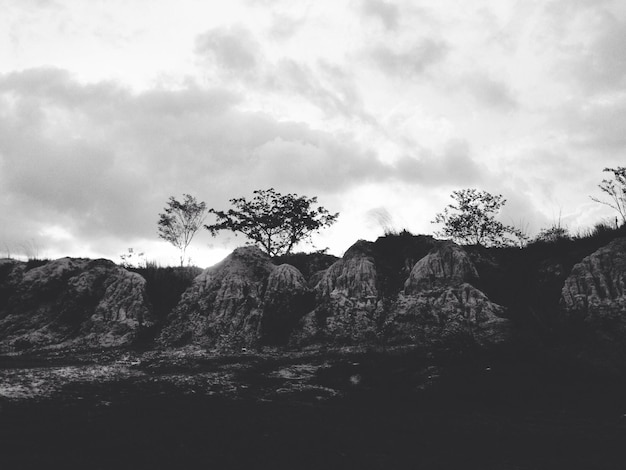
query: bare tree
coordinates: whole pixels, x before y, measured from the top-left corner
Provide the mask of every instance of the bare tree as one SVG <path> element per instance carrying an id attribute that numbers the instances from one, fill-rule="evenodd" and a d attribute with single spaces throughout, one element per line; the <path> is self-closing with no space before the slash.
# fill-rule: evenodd
<path id="1" fill-rule="evenodd" d="M 184 193 L 182 202 L 177 201 L 174 197 L 170 197 L 165 208 L 165 213 L 159 213 L 158 230 L 158 236 L 172 244 L 180 250 L 180 262 L 182 267 L 184 263 L 186 250 L 193 238 L 195 234 L 202 225 L 207 214 L 205 202 L 199 202 L 192 196 Z"/>
<path id="2" fill-rule="evenodd" d="M 611 201 L 604 201 L 592 196 L 589 197 L 594 201 L 609 206 L 618 212 L 622 220 L 622 224 L 626 224 L 626 167 L 619 167 L 615 168 L 604 168 L 603 172 L 609 172 L 613 173 L 613 180 L 609 179 L 603 179 L 601 183 L 597 186 L 610 197 Z"/>

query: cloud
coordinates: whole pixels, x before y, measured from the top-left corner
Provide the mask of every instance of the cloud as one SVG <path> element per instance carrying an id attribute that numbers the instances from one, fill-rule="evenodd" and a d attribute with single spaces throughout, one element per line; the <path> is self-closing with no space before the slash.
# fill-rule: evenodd
<path id="1" fill-rule="evenodd" d="M 100 245 L 111 244 L 111 240 L 151 239 L 155 237 L 156 218 L 168 197 L 189 193 L 215 207 L 224 205 L 229 198 L 248 195 L 252 190 L 274 186 L 285 191 L 305 191 L 311 195 L 336 194 L 360 182 L 373 180 L 386 171 L 373 152 L 363 151 L 350 135 L 313 130 L 306 124 L 278 120 L 267 115 L 238 109 L 239 98 L 231 92 L 218 88 L 204 89 L 192 84 L 181 90 L 150 90 L 136 94 L 113 83 L 82 84 L 65 71 L 56 69 L 34 69 L 0 76 L 0 183 L 4 189 L 0 204 L 12 210 L 3 211 L 5 231 L 2 236 L 9 240 L 24 239 L 44 232 L 46 228 L 59 225 L 66 228 L 74 238 L 48 241 L 65 248 L 71 240 L 100 240 Z"/>
<path id="2" fill-rule="evenodd" d="M 626 122 L 624 118 L 626 114 L 626 95 L 609 99 L 588 99 L 569 103 L 555 110 L 550 119 L 550 124 L 560 135 L 565 144 L 572 150 L 576 149 L 586 152 L 602 152 L 604 158 L 612 160 L 616 163 L 623 161 L 623 156 L 626 151 Z"/>
<path id="3" fill-rule="evenodd" d="M 377 179 L 383 174 L 388 173 L 389 169 L 379 161 L 373 153 L 361 152 L 349 138 L 344 139 L 310 131 L 307 140 L 288 140 L 277 138 L 256 148 L 254 154 L 256 160 L 253 164 L 256 170 L 255 174 L 267 180 L 271 186 L 288 188 L 287 191 L 304 190 L 322 191 L 326 193 L 335 193 L 348 190 L 356 184 Z"/>
<path id="4" fill-rule="evenodd" d="M 488 170 L 477 163 L 471 158 L 469 144 L 461 140 L 453 140 L 448 143 L 441 154 L 435 155 L 426 153 L 420 158 L 415 158 L 411 156 L 405 156 L 396 163 L 395 170 L 398 178 L 408 182 L 420 183 L 425 186 L 449 186 L 470 187 L 488 179 L 489 175 Z"/>
<path id="5" fill-rule="evenodd" d="M 294 36 L 298 31 L 306 22 L 306 13 L 298 18 L 283 14 L 277 13 L 272 16 L 271 26 L 269 30 L 269 34 L 272 39 L 279 41 L 287 40 Z"/>
<path id="6" fill-rule="evenodd" d="M 361 4 L 361 11 L 365 16 L 374 17 L 380 20 L 385 27 L 389 30 L 394 30 L 398 27 L 399 13 L 398 5 L 379 0 L 363 0 Z"/>
<path id="7" fill-rule="evenodd" d="M 626 51 L 624 47 L 626 43 L 626 21 L 621 21 L 611 15 L 605 14 L 597 26 L 597 35 L 588 48 L 584 49 L 578 59 L 573 61 L 573 68 L 576 75 L 587 88 L 600 91 L 617 90 L 622 90 L 626 84 Z"/>
<path id="8" fill-rule="evenodd" d="M 259 85 L 268 92 L 285 93 L 304 100 L 309 103 L 314 105 L 328 116 L 333 116 L 338 114 L 350 119 L 355 117 L 359 117 L 366 120 L 371 119 L 364 111 L 362 101 L 352 76 L 343 69 L 327 62 L 318 62 L 314 68 L 291 59 L 281 59 L 262 80 Z"/>
<path id="9" fill-rule="evenodd" d="M 545 17 L 547 24 L 544 30 L 544 45 L 548 46 L 555 54 L 555 69 L 560 79 L 576 83 L 587 93 L 604 93 L 622 90 L 626 83 L 626 52 L 623 45 L 626 41 L 626 19 L 618 4 L 610 1 L 600 1 L 594 2 L 585 0 L 571 1 L 560 0 L 550 3 L 545 10 Z"/>
<path id="10" fill-rule="evenodd" d="M 448 51 L 449 47 L 446 42 L 429 38 L 425 38 L 416 42 L 411 46 L 398 51 L 395 50 L 385 44 L 380 44 L 371 48 L 367 53 L 373 62 L 385 73 L 392 76 L 401 76 L 405 78 L 423 74 L 431 67 L 444 59 Z"/>
<path id="11" fill-rule="evenodd" d="M 261 53 L 260 44 L 255 40 L 250 31 L 241 26 L 232 26 L 228 28 L 220 27 L 211 30 L 197 37 L 195 47 L 196 54 L 211 60 L 220 69 L 233 73 L 241 73 L 248 74 L 253 73 L 258 65 L 258 58 Z"/>
<path id="12" fill-rule="evenodd" d="M 479 103 L 484 104 L 491 108 L 506 111 L 512 110 L 518 108 L 518 103 L 516 98 L 510 87 L 506 82 L 495 79 L 483 74 L 472 74 L 462 78 L 462 84 L 468 91 Z"/>
<path id="13" fill-rule="evenodd" d="M 217 70 L 219 80 L 230 83 L 231 87 L 243 89 L 248 97 L 256 96 L 265 101 L 275 96 L 279 100 L 302 100 L 305 105 L 314 106 L 327 116 L 340 115 L 345 118 L 351 119 L 355 117 L 365 120 L 373 119 L 364 112 L 362 103 L 353 75 L 343 67 L 323 59 L 315 60 L 308 63 L 289 57 L 280 57 L 271 61 L 248 32 L 238 26 L 226 29 L 212 30 L 198 37 L 196 41 L 196 54 L 203 59 L 212 58 L 210 65 L 220 64 Z M 224 56 L 223 60 L 214 58 Z"/>

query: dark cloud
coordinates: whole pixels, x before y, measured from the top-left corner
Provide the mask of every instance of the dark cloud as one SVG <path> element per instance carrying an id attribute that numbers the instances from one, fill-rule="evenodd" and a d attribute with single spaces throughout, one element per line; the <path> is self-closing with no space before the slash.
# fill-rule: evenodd
<path id="1" fill-rule="evenodd" d="M 64 71 L 48 69 L 35 69 L 0 77 L 0 183 L 4 189 L 0 202 L 4 215 L 2 236 L 7 240 L 23 240 L 42 233 L 46 227 L 62 226 L 85 243 L 114 247 L 115 240 L 156 239 L 156 218 L 168 197 L 191 193 L 212 207 L 225 208 L 230 198 L 250 195 L 254 189 L 273 187 L 282 192 L 297 192 L 332 199 L 363 183 L 408 182 L 431 187 L 443 184 L 465 186 L 482 180 L 484 170 L 471 159 L 468 146 L 463 142 L 451 142 L 442 154 L 403 159 L 395 166 L 384 165 L 375 153 L 361 148 L 350 135 L 319 131 L 301 123 L 277 120 L 267 115 L 239 110 L 237 97 L 230 92 L 218 89 L 205 90 L 190 84 L 188 88 L 174 91 L 158 90 L 133 93 L 112 83 L 80 84 Z M 70 241 L 61 239 L 54 241 L 56 248 L 65 248 Z"/>
<path id="2" fill-rule="evenodd" d="M 353 77 L 345 68 L 324 60 L 319 60 L 311 65 L 289 58 L 283 58 L 270 62 L 258 46 L 252 42 L 250 34 L 244 30 L 230 28 L 227 32 L 238 31 L 237 35 L 228 33 L 229 41 L 236 37 L 247 38 L 236 47 L 224 48 L 224 56 L 230 48 L 239 51 L 236 55 L 249 58 L 245 60 L 231 59 L 237 64 L 247 64 L 239 70 L 225 63 L 218 71 L 232 86 L 241 85 L 246 89 L 262 93 L 267 97 L 271 94 L 277 94 L 301 100 L 306 104 L 313 105 L 329 116 L 340 115 L 349 119 L 356 118 L 366 121 L 373 121 L 372 117 L 364 113 L 363 104 Z M 212 30 L 198 37 L 196 51 L 199 56 L 205 58 L 216 48 L 206 46 L 207 42 L 214 44 L 213 37 L 224 37 L 223 30 Z"/>
<path id="3" fill-rule="evenodd" d="M 587 0 L 558 0 L 550 3 L 545 7 L 547 27 L 544 31 L 541 46 L 550 48 L 558 54 L 555 67 L 560 80 L 572 81 L 580 85 L 585 93 L 597 93 L 620 92 L 626 84 L 626 50 L 623 46 L 626 41 L 626 19 L 613 2 L 606 0 L 591 1 Z"/>
<path id="4" fill-rule="evenodd" d="M 626 97 L 621 96 L 610 99 L 589 100 L 582 102 L 570 103 L 558 110 L 552 120 L 552 124 L 564 134 L 564 139 L 571 145 L 582 149 L 602 151 L 604 158 L 623 160 L 623 156 L 626 151 Z"/>
<path id="5" fill-rule="evenodd" d="M 485 75 L 475 74 L 464 77 L 462 83 L 467 90 L 478 102 L 486 105 L 491 108 L 505 111 L 509 111 L 518 108 L 518 103 L 511 89 L 505 82 L 497 80 Z"/>
<path id="6" fill-rule="evenodd" d="M 229 198 L 249 194 L 255 189 L 273 186 L 282 191 L 303 191 L 311 195 L 337 194 L 363 181 L 371 181 L 390 172 L 373 153 L 363 151 L 349 135 L 337 135 L 314 130 L 305 124 L 278 120 L 263 114 L 239 111 L 237 97 L 230 92 L 218 89 L 205 90 L 193 85 L 178 91 L 153 90 L 135 94 L 112 83 L 80 84 L 63 70 L 35 69 L 0 76 L 0 183 L 4 190 L 0 198 L 0 206 L 11 207 L 3 215 L 4 236 L 8 239 L 22 239 L 38 234 L 46 227 L 61 225 L 81 239 L 111 243 L 111 239 L 154 238 L 156 218 L 168 197 L 191 193 L 215 207 L 222 207 Z"/>
<path id="7" fill-rule="evenodd" d="M 487 178 L 488 170 L 475 162 L 471 157 L 468 143 L 461 140 L 450 141 L 441 154 L 434 155 L 425 152 L 421 157 L 406 156 L 396 163 L 395 170 L 397 177 L 407 181 L 418 183 L 425 186 L 434 186 L 449 185 L 463 187 L 477 184 Z"/>
<path id="8" fill-rule="evenodd" d="M 320 61 L 314 68 L 291 59 L 282 59 L 272 68 L 259 85 L 269 92 L 287 93 L 314 105 L 328 115 L 332 116 L 338 114 L 348 118 L 358 117 L 365 120 L 372 119 L 363 111 L 363 104 L 354 82 L 354 78 L 342 68 L 326 62 Z"/>
<path id="9" fill-rule="evenodd" d="M 361 4 L 361 11 L 365 16 L 374 17 L 381 21 L 384 26 L 389 30 L 395 30 L 398 26 L 399 17 L 400 15 L 399 8 L 396 4 L 390 3 L 380 0 L 363 0 Z"/>
<path id="10" fill-rule="evenodd" d="M 575 72 L 587 87 L 601 91 L 612 90 L 622 90 L 626 84 L 626 39 L 626 21 L 620 20 L 611 15 L 606 14 L 598 26 L 598 35 L 587 49 L 583 51 L 579 59 L 574 61 Z"/>
<path id="11" fill-rule="evenodd" d="M 284 187 L 289 191 L 299 190 L 316 191 L 321 190 L 325 193 L 334 193 L 349 189 L 356 183 L 374 180 L 388 171 L 388 167 L 379 162 L 374 153 L 357 152 L 349 137 L 330 136 L 322 133 L 310 132 L 307 140 L 288 140 L 277 138 L 262 145 L 255 149 L 253 165 L 256 169 L 254 175 L 267 181 L 273 186 Z"/>
<path id="12" fill-rule="evenodd" d="M 368 54 L 375 64 L 387 74 L 393 76 L 411 77 L 417 75 L 421 75 L 431 67 L 444 59 L 450 47 L 443 41 L 433 39 L 429 38 L 425 38 L 416 43 L 410 48 L 399 51 L 393 49 L 385 44 L 381 44 L 373 47 L 369 50 Z"/>
<path id="13" fill-rule="evenodd" d="M 296 34 L 301 26 L 306 22 L 306 13 L 299 17 L 294 17 L 281 14 L 274 14 L 272 17 L 272 23 L 269 29 L 269 34 L 272 39 L 279 41 L 287 40 Z"/>
<path id="14" fill-rule="evenodd" d="M 261 49 L 259 44 L 248 30 L 239 26 L 233 26 L 228 28 L 221 27 L 213 29 L 199 36 L 196 40 L 195 51 L 198 55 L 212 60 L 216 66 L 224 70 L 234 73 L 253 73 L 258 64 L 258 58 L 261 53 Z"/>

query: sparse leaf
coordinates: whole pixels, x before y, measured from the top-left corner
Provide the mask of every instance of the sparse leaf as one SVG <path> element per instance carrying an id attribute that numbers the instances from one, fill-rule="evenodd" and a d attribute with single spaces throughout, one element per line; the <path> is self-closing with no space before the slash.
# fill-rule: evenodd
<path id="1" fill-rule="evenodd" d="M 506 202 L 502 195 L 493 195 L 485 191 L 479 191 L 475 189 L 462 189 L 452 193 L 451 197 L 455 200 L 455 204 L 448 205 L 443 212 L 436 215 L 432 223 L 444 224 L 441 231 L 435 232 L 436 236 L 453 239 L 456 243 L 488 246 L 504 246 L 522 243 L 526 237 L 520 230 L 495 220 L 495 216 Z"/>
<path id="2" fill-rule="evenodd" d="M 159 237 L 169 242 L 180 250 L 180 258 L 181 266 L 183 266 L 185 257 L 186 250 L 193 238 L 195 234 L 202 225 L 207 214 L 205 202 L 199 202 L 192 196 L 184 193 L 182 202 L 180 202 L 173 197 L 170 197 L 164 210 L 165 212 L 159 214 L 158 229 L 158 233 Z"/>

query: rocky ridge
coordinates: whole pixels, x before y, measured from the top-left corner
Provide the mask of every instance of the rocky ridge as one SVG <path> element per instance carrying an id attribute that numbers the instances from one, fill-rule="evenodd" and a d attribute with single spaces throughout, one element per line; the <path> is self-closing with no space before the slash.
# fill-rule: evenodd
<path id="1" fill-rule="evenodd" d="M 0 306 L 0 346 L 19 349 L 49 347 L 104 347 L 119 346 L 132 343 L 140 330 L 153 324 L 152 313 L 145 294 L 146 280 L 137 274 L 129 272 L 110 261 L 102 259 L 97 260 L 62 258 L 28 270 L 27 263 L 12 260 L 1 260 L 0 265 L 0 293 L 4 294 Z"/>
<path id="2" fill-rule="evenodd" d="M 578 315 L 589 321 L 602 321 L 615 320 L 622 331 L 626 328 L 626 238 L 619 238 L 585 258 L 573 268 L 562 289 L 562 301 L 565 311 L 572 315 Z"/>
<path id="3" fill-rule="evenodd" d="M 192 343 L 208 347 L 229 348 L 258 346 L 264 342 L 280 343 L 286 341 L 294 316 L 298 314 L 298 305 L 308 293 L 305 280 L 297 269 L 291 266 L 275 267 L 267 255 L 256 247 L 248 246 L 237 249 L 223 261 L 205 270 L 194 281 L 172 313 L 159 339 L 160 343 L 167 346 Z"/>
<path id="4" fill-rule="evenodd" d="M 316 308 L 304 317 L 292 340 L 294 344 L 330 343 L 349 344 L 376 341 L 377 325 L 382 314 L 382 305 L 378 292 L 376 267 L 372 253 L 372 243 L 360 240 L 349 249 L 342 258 L 328 268 L 314 288 L 316 304 Z"/>
<path id="5" fill-rule="evenodd" d="M 348 250 L 342 259 L 331 266 L 315 288 L 318 307 L 304 317 L 301 330 L 295 334 L 297 343 L 384 344 L 429 344 L 468 338 L 481 344 L 506 340 L 510 323 L 503 317 L 505 309 L 489 301 L 486 295 L 470 284 L 478 279 L 478 273 L 464 250 L 456 244 L 449 242 L 440 243 L 416 263 L 404 285 L 404 290 L 389 298 L 380 292 L 375 256 L 372 252 L 373 243 L 360 241 Z"/>
<path id="6" fill-rule="evenodd" d="M 290 264 L 275 265 L 270 258 L 257 248 L 249 246 L 237 249 L 222 262 L 203 271 L 186 291 L 174 309 L 159 327 L 158 345 L 167 347 L 193 345 L 216 350 L 265 347 L 314 348 L 330 346 L 447 345 L 471 344 L 486 345 L 507 342 L 515 325 L 508 317 L 510 304 L 493 302 L 489 297 L 504 283 L 494 284 L 493 270 L 485 282 L 481 273 L 492 266 L 509 276 L 522 253 L 493 251 L 470 258 L 472 252 L 452 243 L 421 237 L 404 237 L 397 240 L 358 241 L 323 272 L 306 267 L 307 276 Z M 154 324 L 152 309 L 146 297 L 144 279 L 117 266 L 109 261 L 64 258 L 37 266 L 13 260 L 0 260 L 0 346 L 21 349 L 60 347 L 106 347 L 132 344 L 142 331 Z M 573 269 L 560 262 L 559 275 L 550 277 L 548 287 L 561 289 L 561 310 L 565 325 L 574 324 L 593 332 L 598 341 L 607 341 L 618 349 L 626 329 L 626 281 L 626 239 L 617 239 L 581 260 Z M 526 284 L 517 281 L 522 277 L 513 277 L 516 297 L 541 283 L 543 259 L 534 255 L 538 267 L 524 270 L 524 279 L 535 270 L 537 275 Z M 389 242 L 405 243 L 394 252 Z M 480 261 L 481 271 L 476 270 L 476 258 Z M 516 322 L 524 312 L 518 308 Z"/>
<path id="7" fill-rule="evenodd" d="M 505 308 L 490 301 L 484 293 L 472 285 L 479 279 L 476 269 L 463 249 L 454 243 L 444 242 L 416 263 L 400 294 L 386 319 L 384 327 L 392 343 L 415 342 L 428 344 L 464 340 L 482 344 L 492 344 L 506 341 L 509 335 L 510 323 L 505 317 Z"/>

